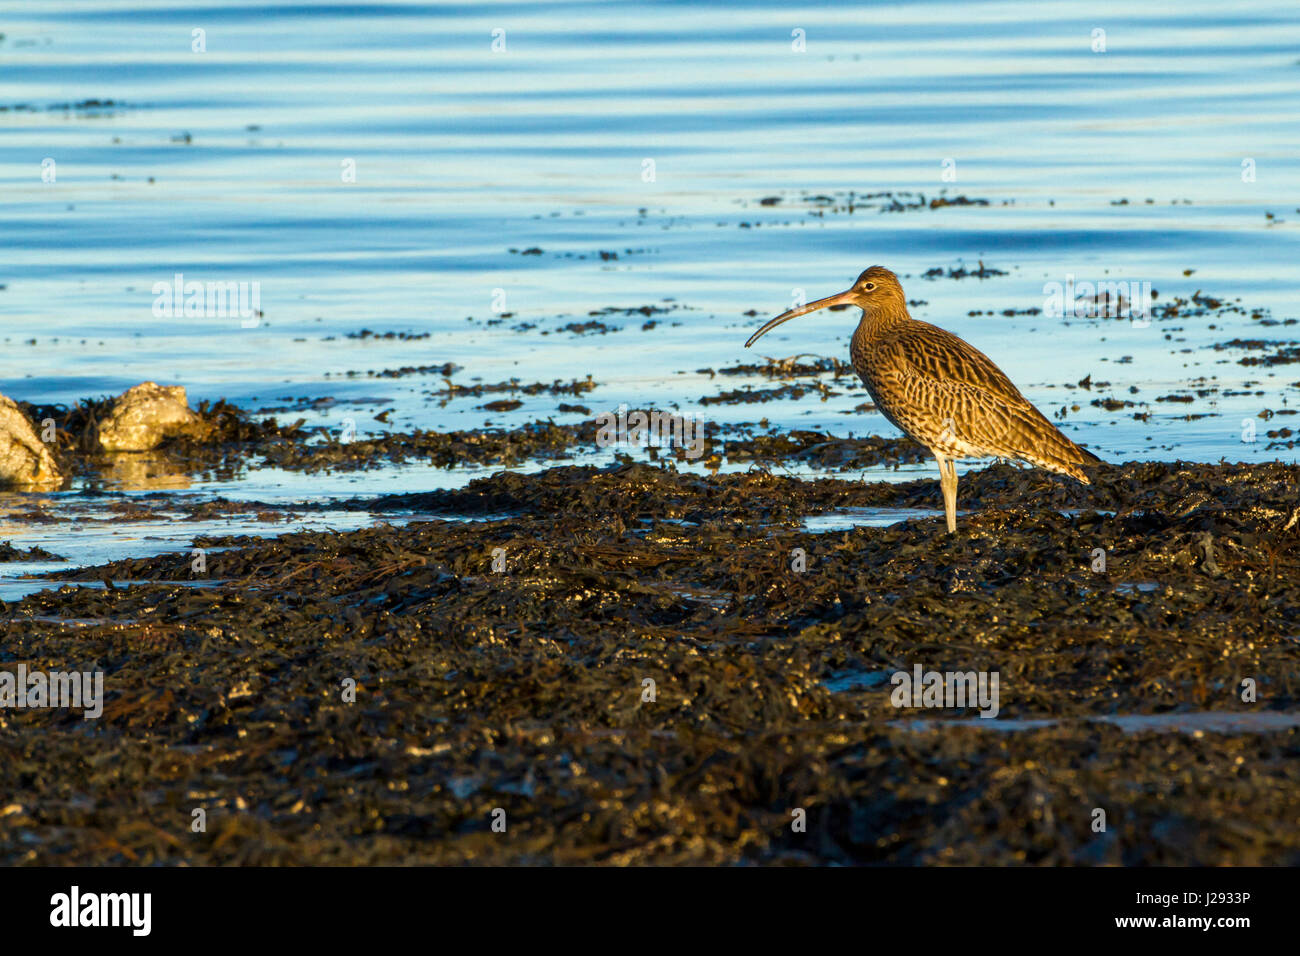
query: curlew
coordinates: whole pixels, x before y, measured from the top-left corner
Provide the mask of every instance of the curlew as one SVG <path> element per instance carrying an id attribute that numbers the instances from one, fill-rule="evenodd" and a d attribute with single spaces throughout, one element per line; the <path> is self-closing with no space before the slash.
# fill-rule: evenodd
<path id="1" fill-rule="evenodd" d="M 783 313 L 767 322 L 748 339 L 746 348 L 772 329 L 793 318 L 836 305 L 856 305 L 863 313 L 850 344 L 851 362 L 881 413 L 897 428 L 930 451 L 938 465 L 949 534 L 956 531 L 956 459 L 994 457 L 1019 460 L 1090 483 L 1083 467 L 1102 460 L 1066 437 L 1029 402 L 992 360 L 956 335 L 910 316 L 901 284 L 894 273 L 877 265 L 864 270 L 850 289 Z"/>

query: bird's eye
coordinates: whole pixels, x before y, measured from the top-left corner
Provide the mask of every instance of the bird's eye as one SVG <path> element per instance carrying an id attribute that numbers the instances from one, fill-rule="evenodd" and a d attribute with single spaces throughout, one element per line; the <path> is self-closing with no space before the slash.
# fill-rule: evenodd
<path id="1" fill-rule="evenodd" d="M 875 288 L 875 284 L 871 282 L 866 282 L 863 287 L 865 291 L 873 291 Z"/>

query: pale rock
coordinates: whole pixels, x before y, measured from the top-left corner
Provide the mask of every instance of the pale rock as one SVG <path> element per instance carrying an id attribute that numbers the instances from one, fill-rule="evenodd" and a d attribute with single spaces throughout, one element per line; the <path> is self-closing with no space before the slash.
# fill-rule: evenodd
<path id="1" fill-rule="evenodd" d="M 47 487 L 60 485 L 62 476 L 47 446 L 39 439 L 27 417 L 11 399 L 0 394 L 0 485 L 19 487 Z"/>
<path id="2" fill-rule="evenodd" d="M 131 452 L 152 450 L 168 438 L 181 437 L 203 440 L 211 433 L 213 427 L 188 407 L 185 387 L 179 386 L 161 386 L 153 382 L 145 382 L 131 388 L 118 397 L 107 416 L 98 425 L 98 444 L 104 452 Z"/>

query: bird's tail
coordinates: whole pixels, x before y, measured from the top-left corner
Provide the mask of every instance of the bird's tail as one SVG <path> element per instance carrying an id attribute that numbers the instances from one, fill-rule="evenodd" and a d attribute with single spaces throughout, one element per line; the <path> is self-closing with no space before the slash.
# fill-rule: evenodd
<path id="1" fill-rule="evenodd" d="M 1017 423 L 1020 427 L 1016 431 L 1014 444 L 1016 452 L 1014 456 L 1051 471 L 1068 475 L 1084 484 L 1090 484 L 1089 478 L 1083 467 L 1101 463 L 1102 459 L 1090 451 L 1077 444 L 1063 433 L 1035 407 L 1025 401 L 1024 413 Z"/>
<path id="2" fill-rule="evenodd" d="M 1102 459 L 1090 451 L 1076 444 L 1058 432 L 1061 441 L 1048 448 L 1041 448 L 1030 454 L 1026 454 L 1025 458 L 1033 464 L 1055 472 L 1069 475 L 1084 484 L 1090 484 L 1090 480 L 1082 466 L 1102 463 Z"/>

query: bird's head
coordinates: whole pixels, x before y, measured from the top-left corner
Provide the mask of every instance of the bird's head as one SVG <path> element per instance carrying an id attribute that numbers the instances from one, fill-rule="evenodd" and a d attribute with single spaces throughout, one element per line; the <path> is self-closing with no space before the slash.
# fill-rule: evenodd
<path id="1" fill-rule="evenodd" d="M 853 305 L 861 308 L 865 316 L 870 318 L 876 315 L 895 315 L 901 318 L 907 318 L 907 306 L 901 285 L 895 273 L 880 266 L 872 266 L 861 273 L 851 287 L 843 292 L 812 302 L 784 313 L 770 320 L 752 335 L 746 343 L 747 348 L 768 331 L 789 320 L 828 307 Z"/>

